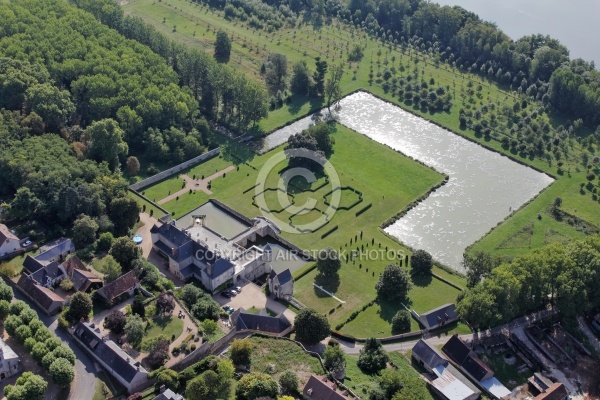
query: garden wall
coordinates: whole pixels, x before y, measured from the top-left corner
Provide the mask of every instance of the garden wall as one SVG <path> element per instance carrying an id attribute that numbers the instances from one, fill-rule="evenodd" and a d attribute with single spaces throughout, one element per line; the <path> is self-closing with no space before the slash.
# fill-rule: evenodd
<path id="1" fill-rule="evenodd" d="M 138 191 L 146 187 L 163 180 L 183 170 L 191 167 L 199 163 L 215 156 L 220 153 L 220 148 L 216 148 L 182 163 L 141 181 L 134 184 L 130 185 L 130 188 L 135 191 Z"/>

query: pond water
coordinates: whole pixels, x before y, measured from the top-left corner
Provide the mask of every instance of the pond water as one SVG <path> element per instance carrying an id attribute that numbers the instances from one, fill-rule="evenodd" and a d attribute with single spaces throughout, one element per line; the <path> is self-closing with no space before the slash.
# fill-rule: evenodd
<path id="1" fill-rule="evenodd" d="M 600 41 L 596 38 L 600 37 L 600 26 L 597 22 L 597 18 L 600 13 L 600 0 L 529 0 L 525 1 L 519 0 L 435 0 L 438 4 L 451 6 L 458 5 L 477 14 L 484 20 L 493 22 L 508 35 L 515 40 L 523 36 L 538 33 L 551 36 L 561 41 L 570 51 L 571 58 L 582 58 L 588 61 L 594 60 L 597 66 L 600 65 Z"/>
<path id="2" fill-rule="evenodd" d="M 385 231 L 414 249 L 423 249 L 432 254 L 435 259 L 457 270 L 462 270 L 461 263 L 464 250 L 483 236 L 505 218 L 554 181 L 551 177 L 515 162 L 507 157 L 500 155 L 365 92 L 358 92 L 343 99 L 340 103 L 339 121 L 344 125 L 378 142 L 389 146 L 449 176 L 450 180 Z"/>
<path id="3" fill-rule="evenodd" d="M 272 260 L 270 264 L 273 269 L 277 274 L 289 268 L 291 273 L 292 273 L 306 264 L 306 261 L 295 254 L 287 247 L 275 239 L 270 236 L 265 237 L 257 237 L 257 242 L 249 242 L 247 247 L 254 245 L 262 249 L 268 244 L 271 248 L 272 252 Z"/>
<path id="4" fill-rule="evenodd" d="M 178 219 L 175 224 L 180 228 L 184 229 L 192 225 L 192 215 L 207 215 L 203 225 L 226 238 L 231 238 L 237 235 L 247 229 L 249 225 L 217 206 L 212 202 L 208 202 L 203 205 Z"/>

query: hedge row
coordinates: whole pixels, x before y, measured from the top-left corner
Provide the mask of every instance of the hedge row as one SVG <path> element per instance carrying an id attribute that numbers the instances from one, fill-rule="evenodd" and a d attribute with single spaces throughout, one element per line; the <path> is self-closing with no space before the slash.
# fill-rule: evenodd
<path id="1" fill-rule="evenodd" d="M 355 319 L 360 313 L 364 311 L 369 307 L 373 305 L 377 302 L 377 298 L 374 299 L 367 303 L 359 310 L 354 311 L 345 321 L 339 324 L 335 327 L 335 330 L 338 331 L 343 328 L 343 326 Z"/>
<path id="2" fill-rule="evenodd" d="M 335 226 L 326 232 L 321 235 L 321 239 L 323 239 L 331 234 L 337 230 L 338 230 L 338 225 Z"/>
<path id="3" fill-rule="evenodd" d="M 357 217 L 361 215 L 361 214 L 365 212 L 372 207 L 372 203 L 369 203 L 364 207 L 356 212 L 355 215 Z"/>
<path id="4" fill-rule="evenodd" d="M 243 191 L 243 194 L 245 194 L 255 189 L 259 184 L 257 182 L 255 185 Z"/>

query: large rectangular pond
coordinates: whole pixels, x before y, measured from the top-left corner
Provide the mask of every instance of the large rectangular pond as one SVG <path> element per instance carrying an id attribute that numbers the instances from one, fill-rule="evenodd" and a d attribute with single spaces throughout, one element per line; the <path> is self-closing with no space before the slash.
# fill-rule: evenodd
<path id="1" fill-rule="evenodd" d="M 437 260 L 457 270 L 462 271 L 461 263 L 465 249 L 483 236 L 491 229 L 553 182 L 552 178 L 470 141 L 365 92 L 357 92 L 341 100 L 338 119 L 343 125 L 407 155 L 449 176 L 449 181 L 385 230 L 390 234 L 414 249 L 425 249 Z M 395 174 L 391 169 L 388 174 Z"/>
<path id="2" fill-rule="evenodd" d="M 198 208 L 183 216 L 176 221 L 176 225 L 180 228 L 185 229 L 192 225 L 193 221 L 192 215 L 205 215 L 204 225 L 210 229 L 226 238 L 232 238 L 239 234 L 251 226 L 232 215 L 211 202 L 207 202 Z"/>

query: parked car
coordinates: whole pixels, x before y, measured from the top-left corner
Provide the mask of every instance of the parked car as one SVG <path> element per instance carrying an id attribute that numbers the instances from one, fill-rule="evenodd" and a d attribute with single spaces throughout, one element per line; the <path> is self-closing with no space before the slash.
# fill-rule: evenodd
<path id="1" fill-rule="evenodd" d="M 228 310 L 225 311 L 229 314 L 232 314 L 235 310 L 235 308 L 231 307 L 230 306 Z"/>
<path id="2" fill-rule="evenodd" d="M 31 245 L 33 243 L 29 240 L 25 240 L 27 241 L 23 242 L 22 246 L 25 247 L 27 247 Z"/>
<path id="3" fill-rule="evenodd" d="M 228 292 L 229 292 L 231 296 L 235 296 L 239 293 L 233 289 L 229 289 Z"/>
<path id="4" fill-rule="evenodd" d="M 239 293 L 241 293 L 242 289 L 240 286 L 235 286 L 234 289 Z"/>
<path id="5" fill-rule="evenodd" d="M 231 292 L 229 291 L 222 291 L 221 294 L 223 297 L 231 298 L 232 296 Z"/>

